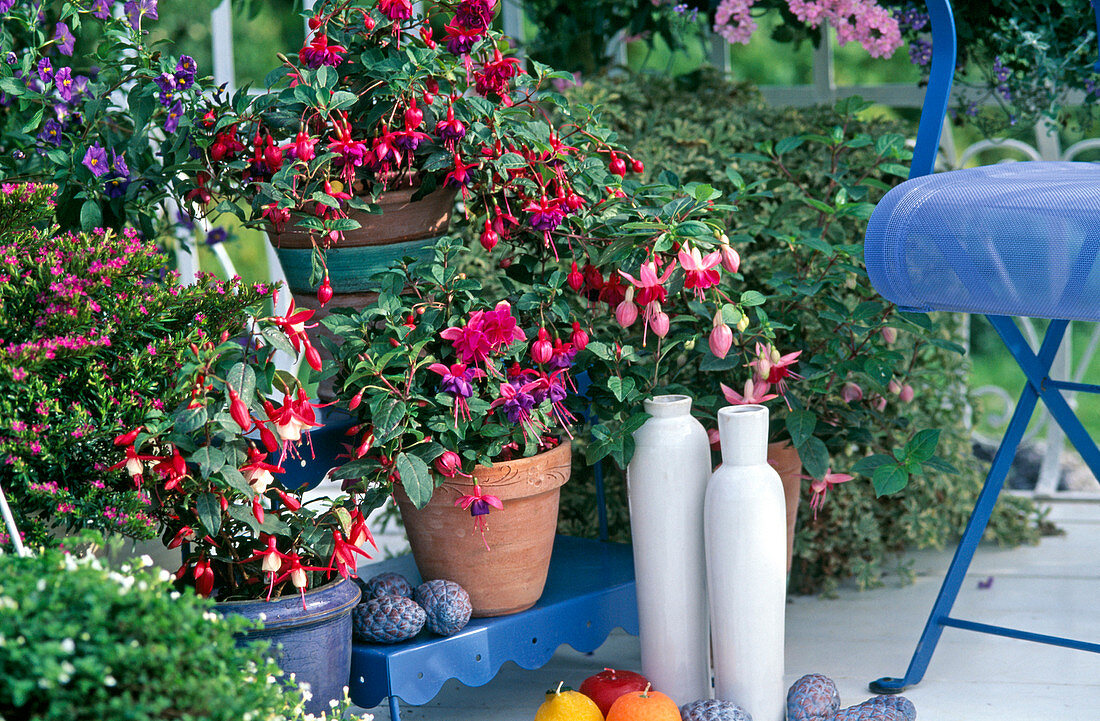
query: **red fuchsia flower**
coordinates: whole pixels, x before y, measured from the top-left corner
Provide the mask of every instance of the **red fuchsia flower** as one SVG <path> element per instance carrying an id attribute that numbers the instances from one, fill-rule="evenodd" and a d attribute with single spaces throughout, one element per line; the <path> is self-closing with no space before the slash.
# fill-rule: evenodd
<path id="1" fill-rule="evenodd" d="M 270 601 L 276 581 L 277 575 L 284 565 L 284 560 L 289 556 L 277 550 L 277 537 L 262 533 L 261 538 L 267 547 L 263 550 L 257 550 L 245 561 L 261 560 L 261 570 L 267 577 L 269 587 L 266 600 Z"/>
<path id="2" fill-rule="evenodd" d="M 364 548 L 368 541 L 375 550 L 379 549 L 370 531 L 363 513 L 357 507 L 351 514 L 351 522 L 347 537 L 347 541 L 358 548 Z"/>
<path id="3" fill-rule="evenodd" d="M 475 71 L 474 75 L 476 92 L 483 96 L 494 94 L 502 97 L 508 95 L 510 80 L 523 72 L 519 64 L 519 59 L 512 57 L 504 58 L 500 52 L 499 48 L 494 48 L 494 55 L 492 61 L 486 61 L 481 70 Z"/>
<path id="4" fill-rule="evenodd" d="M 304 593 L 309 584 L 307 571 L 328 572 L 336 569 L 328 567 L 315 567 L 302 565 L 299 555 L 292 553 L 282 555 L 284 573 L 274 579 L 271 584 L 272 588 L 289 578 L 293 586 L 300 592 L 303 608 L 306 609 L 306 603 L 304 597 Z"/>
<path id="5" fill-rule="evenodd" d="M 319 140 L 307 134 L 304 130 L 300 130 L 295 136 L 294 142 L 288 145 L 287 148 L 291 156 L 297 160 L 304 162 L 308 162 L 312 160 L 316 157 L 315 146 Z"/>
<path id="6" fill-rule="evenodd" d="M 832 487 L 854 479 L 851 475 L 839 473 L 833 473 L 830 468 L 826 473 L 822 479 L 803 476 L 811 481 L 811 487 L 812 495 L 810 504 L 813 511 L 813 516 L 816 521 L 816 513 L 823 503 L 828 490 Z"/>
<path id="7" fill-rule="evenodd" d="M 355 168 L 362 166 L 370 152 L 366 142 L 352 139 L 351 128 L 345 113 L 341 113 L 338 117 L 333 118 L 332 123 L 335 139 L 328 144 L 328 149 L 339 157 L 340 173 L 345 185 L 351 186 L 355 178 Z"/>
<path id="8" fill-rule="evenodd" d="M 463 123 L 455 118 L 454 113 L 454 106 L 453 103 L 448 106 L 446 118 L 437 122 L 435 129 L 436 136 L 437 134 L 445 145 L 453 150 L 456 141 L 460 140 L 466 135 L 466 129 Z"/>
<path id="9" fill-rule="evenodd" d="M 532 361 L 537 364 L 544 364 L 549 362 L 553 356 L 553 347 L 550 340 L 549 334 L 544 327 L 538 330 L 538 339 L 532 343 L 530 350 L 530 356 Z"/>
<path id="10" fill-rule="evenodd" d="M 730 404 L 737 405 L 760 404 L 778 397 L 776 394 L 768 393 L 770 389 L 770 384 L 766 382 L 756 381 L 750 378 L 745 382 L 743 395 L 738 393 L 724 384 L 719 384 L 723 395 Z"/>
<path id="11" fill-rule="evenodd" d="M 801 351 L 780 355 L 779 351 L 771 343 L 766 346 L 758 342 L 756 346 L 757 357 L 749 365 L 754 368 L 757 381 L 764 380 L 771 384 L 776 385 L 781 395 L 785 395 L 787 377 L 798 379 L 802 377 L 791 370 L 791 366 L 796 363 Z"/>
<path id="12" fill-rule="evenodd" d="M 503 503 L 497 496 L 482 494 L 480 486 L 475 483 L 473 494 L 463 495 L 455 501 L 455 506 L 469 511 L 474 520 L 474 529 L 480 533 L 487 552 L 489 548 L 485 535 L 487 528 L 487 517 L 492 508 L 503 510 Z"/>
<path id="13" fill-rule="evenodd" d="M 334 295 L 334 292 L 327 273 L 318 289 L 317 294 L 318 301 L 322 308 L 329 302 L 331 301 Z"/>
<path id="14" fill-rule="evenodd" d="M 473 170 L 478 167 L 478 163 L 474 162 L 469 164 L 464 164 L 456 152 L 454 156 L 454 169 L 447 173 L 444 179 L 444 184 L 449 187 L 460 188 L 465 199 L 468 193 L 468 186 L 473 180 Z"/>
<path id="15" fill-rule="evenodd" d="M 333 529 L 332 535 L 333 539 L 333 553 L 328 562 L 345 580 L 350 576 L 357 576 L 357 555 L 369 560 L 371 555 L 358 546 L 344 539 L 343 535 L 339 529 Z M 331 575 L 331 571 L 326 576 Z"/>
<path id="16" fill-rule="evenodd" d="M 267 453 L 261 451 L 254 446 L 248 445 L 248 463 L 238 468 L 255 493 L 262 495 L 266 492 L 276 473 L 284 473 L 285 469 L 267 462 Z"/>
<path id="17" fill-rule="evenodd" d="M 657 264 L 654 259 L 641 265 L 638 279 L 621 270 L 617 272 L 638 289 L 638 303 L 648 306 L 653 301 L 663 302 L 667 297 L 667 290 L 662 286 L 668 280 L 675 269 L 674 264 L 669 264 L 663 275 L 657 276 Z"/>
<path id="18" fill-rule="evenodd" d="M 441 384 L 441 390 L 452 395 L 454 406 L 454 415 L 456 427 L 460 417 L 470 421 L 470 413 L 465 399 L 473 394 L 473 387 L 472 383 L 474 379 L 485 377 L 485 372 L 478 368 L 469 367 L 462 363 L 454 364 L 449 367 L 439 363 L 429 365 L 428 369 L 442 376 Z"/>
<path id="19" fill-rule="evenodd" d="M 335 67 L 341 64 L 347 51 L 345 47 L 336 44 L 330 45 L 326 34 L 317 34 L 311 43 L 304 45 L 299 52 L 299 58 L 304 64 L 313 69 L 317 69 L 323 66 Z"/>
<path id="20" fill-rule="evenodd" d="M 448 51 L 455 55 L 463 55 L 469 52 L 485 32 L 485 28 L 468 27 L 461 25 L 456 16 L 444 28 L 446 32 L 445 41 Z"/>
<path id="21" fill-rule="evenodd" d="M 125 458 L 121 461 L 109 467 L 107 470 L 112 471 L 118 470 L 124 467 L 136 485 L 140 488 L 143 479 L 142 476 L 145 462 L 152 462 L 164 460 L 159 456 L 138 454 L 135 447 L 132 443 L 125 448 Z"/>
<path id="22" fill-rule="evenodd" d="M 853 382 L 846 382 L 841 389 L 841 398 L 847 403 L 851 404 L 862 400 L 864 395 L 861 387 L 857 384 Z"/>
<path id="23" fill-rule="evenodd" d="M 167 549 L 173 549 L 178 547 L 185 542 L 189 542 L 195 540 L 197 536 L 194 531 L 190 526 L 183 526 L 174 536 L 172 540 L 167 545 Z"/>
<path id="24" fill-rule="evenodd" d="M 562 209 L 564 201 L 560 197 L 548 198 L 544 196 L 537 200 L 533 200 L 523 207 L 524 212 L 530 213 L 529 223 L 535 229 L 544 233 L 549 246 L 549 233 L 556 229 L 564 219 L 565 213 Z"/>
<path id="25" fill-rule="evenodd" d="M 175 489 L 183 479 L 187 477 L 187 468 L 185 459 L 180 454 L 178 448 L 172 446 L 172 455 L 162 459 L 153 466 L 153 470 L 164 482 L 164 488 L 166 491 Z"/>
<path id="26" fill-rule="evenodd" d="M 492 311 L 485 311 L 481 313 L 481 326 L 494 352 L 498 352 L 515 342 L 519 342 L 527 340 L 525 334 L 511 314 L 510 304 L 506 301 L 500 301 Z"/>
<path id="27" fill-rule="evenodd" d="M 737 273 L 740 265 L 740 258 L 738 254 L 727 242 L 723 242 L 719 250 L 722 267 L 730 273 Z"/>
<path id="28" fill-rule="evenodd" d="M 478 29 L 488 28 L 492 21 L 495 10 L 496 0 L 462 0 L 455 12 L 455 20 L 462 25 L 469 28 Z"/>
<path id="29" fill-rule="evenodd" d="M 449 327 L 440 332 L 442 338 L 450 341 L 461 362 L 467 365 L 486 365 L 493 347 L 482 328 L 482 312 L 478 311 L 472 314 L 466 325 L 459 327 Z"/>
<path id="30" fill-rule="evenodd" d="M 374 164 L 384 169 L 391 165 L 400 165 L 402 161 L 402 154 L 396 143 L 398 139 L 396 133 L 390 132 L 384 124 L 380 127 L 381 135 L 375 139 L 372 145 L 371 154 Z"/>
<path id="31" fill-rule="evenodd" d="M 283 405 L 276 409 L 270 401 L 265 401 L 265 408 L 268 414 L 268 420 L 274 424 L 277 435 L 282 442 L 282 454 L 280 458 L 280 464 L 285 458 L 288 451 L 301 441 L 303 432 L 309 441 L 309 431 L 313 428 L 322 426 L 316 420 L 315 409 L 329 404 L 313 404 L 308 398 L 304 389 L 299 388 L 297 399 L 285 394 Z"/>
<path id="32" fill-rule="evenodd" d="M 409 19 L 413 13 L 412 3 L 408 0 L 378 0 L 378 10 L 386 17 L 395 22 Z"/>
<path id="33" fill-rule="evenodd" d="M 436 471 L 446 478 L 451 479 L 457 476 L 461 476 L 472 479 L 471 475 L 463 472 L 461 458 L 456 452 L 447 450 L 433 463 Z"/>
<path id="34" fill-rule="evenodd" d="M 209 560 L 204 558 L 197 561 L 194 566 L 192 575 L 195 583 L 196 592 L 201 596 L 208 597 L 212 593 L 214 582 L 214 572 Z"/>
<path id="35" fill-rule="evenodd" d="M 631 287 L 627 289 L 624 299 L 616 308 L 615 313 L 615 317 L 620 326 L 624 328 L 628 328 L 634 323 L 638 316 L 638 310 L 633 300 L 635 288 Z"/>
<path id="36" fill-rule="evenodd" d="M 574 261 L 571 265 L 571 270 L 567 277 L 567 283 L 572 290 L 579 293 L 584 288 L 584 276 L 580 271 L 576 262 Z"/>
<path id="37" fill-rule="evenodd" d="M 733 338 L 732 329 L 723 321 L 722 310 L 720 306 L 716 312 L 713 320 L 712 329 L 708 341 L 711 352 L 718 358 L 724 359 L 728 353 L 732 344 Z"/>
<path id="38" fill-rule="evenodd" d="M 273 316 L 270 320 L 280 327 L 291 343 L 296 352 L 300 352 L 303 344 L 309 346 L 310 342 L 305 330 L 314 327 L 317 323 L 306 325 L 307 321 L 313 317 L 314 311 L 310 309 L 296 309 L 293 297 L 287 311 L 283 316 Z M 277 308 L 278 298 L 277 300 L 278 290 L 276 289 L 273 294 L 273 303 Z"/>
<path id="39" fill-rule="evenodd" d="M 228 393 L 230 400 L 230 414 L 233 420 L 241 427 L 242 431 L 247 432 L 252 426 L 253 422 L 249 411 L 246 405 L 241 399 L 235 389 L 229 386 Z"/>
<path id="40" fill-rule="evenodd" d="M 486 251 L 491 252 L 495 248 L 499 241 L 499 235 L 493 230 L 491 221 L 487 218 L 484 222 L 484 227 L 479 237 L 479 242 Z"/>
<path id="41" fill-rule="evenodd" d="M 685 272 L 684 287 L 689 290 L 694 289 L 698 299 L 703 300 L 703 291 L 707 288 L 717 285 L 720 281 L 720 274 L 716 267 L 720 264 L 721 257 L 719 252 L 713 252 L 703 257 L 697 248 L 691 248 L 690 251 L 680 250 L 677 257 Z"/>
<path id="42" fill-rule="evenodd" d="M 279 208 L 277 203 L 271 203 L 264 206 L 262 213 L 262 217 L 266 218 L 271 224 L 276 233 L 282 232 L 286 224 L 290 220 L 291 214 L 289 208 Z"/>

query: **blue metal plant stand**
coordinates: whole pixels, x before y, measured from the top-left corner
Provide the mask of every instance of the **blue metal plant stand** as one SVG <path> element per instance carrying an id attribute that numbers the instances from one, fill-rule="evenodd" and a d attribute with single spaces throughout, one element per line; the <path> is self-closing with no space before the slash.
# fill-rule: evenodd
<path id="1" fill-rule="evenodd" d="M 439 692 L 445 682 L 454 678 L 468 686 L 481 686 L 491 681 L 507 660 L 529 670 L 546 665 L 557 648 L 566 643 L 578 651 L 589 652 L 599 647 L 617 626 L 636 636 L 638 627 L 632 552 L 629 545 L 562 536 L 556 537 L 545 592 L 533 608 L 513 615 L 472 620 L 459 634 L 441 638 L 425 630 L 409 642 L 393 645 L 355 643 L 353 648 L 350 691 L 352 701 L 361 707 L 372 708 L 388 697 L 392 720 L 399 720 L 398 699 L 413 705 L 425 704 Z M 389 570 L 403 574 L 415 585 L 420 577 L 410 555 L 362 567 L 363 578 Z"/>
<path id="2" fill-rule="evenodd" d="M 954 628 L 1100 653 L 1100 644 L 955 618 L 950 613 L 1032 414 L 1040 399 L 1096 476 L 1100 479 L 1100 451 L 1063 396 L 1063 391 L 1099 393 L 1100 386 L 1050 379 L 1049 372 L 1070 320 L 1100 321 L 1100 164 L 1072 162 L 1022 162 L 932 174 L 954 69 L 956 40 L 953 16 L 948 0 L 929 0 L 927 4 L 932 26 L 933 61 L 909 180 L 887 193 L 869 220 L 865 249 L 868 273 L 878 292 L 905 310 L 920 312 L 943 310 L 985 314 L 1026 376 L 1027 380 L 904 677 L 883 677 L 869 684 L 874 693 L 897 693 L 921 681 L 944 628 Z M 1031 348 L 1013 320 L 1013 316 L 1051 319 L 1038 352 Z"/>

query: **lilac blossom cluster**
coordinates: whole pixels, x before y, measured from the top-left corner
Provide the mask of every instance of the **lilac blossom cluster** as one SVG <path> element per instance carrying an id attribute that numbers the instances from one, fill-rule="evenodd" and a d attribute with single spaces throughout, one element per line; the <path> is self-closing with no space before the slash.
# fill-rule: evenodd
<path id="1" fill-rule="evenodd" d="M 873 0 L 786 0 L 790 12 L 800 21 L 815 29 L 826 20 L 836 29 L 838 43 L 858 42 L 871 56 L 876 58 L 889 57 L 902 43 L 899 21 L 886 9 Z M 751 13 L 758 0 L 721 0 L 715 12 L 714 31 L 731 43 L 747 44 L 758 26 Z"/>

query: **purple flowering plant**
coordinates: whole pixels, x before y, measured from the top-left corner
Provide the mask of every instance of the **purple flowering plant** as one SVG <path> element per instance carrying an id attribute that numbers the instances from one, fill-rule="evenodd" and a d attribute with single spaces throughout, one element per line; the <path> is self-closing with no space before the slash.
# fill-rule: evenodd
<path id="1" fill-rule="evenodd" d="M 0 46 L 9 51 L 0 66 L 0 173 L 9 181 L 32 180 L 57 185 L 56 210 L 58 223 L 67 230 L 136 227 L 147 237 L 157 237 L 171 222 L 164 203 L 170 198 L 182 200 L 185 189 L 178 180 L 196 164 L 191 136 L 193 113 L 202 95 L 215 92 L 211 79 L 202 77 L 189 56 L 172 56 L 151 46 L 147 38 L 149 25 L 157 18 L 157 0 L 82 0 L 78 2 L 8 3 L 0 20 Z"/>

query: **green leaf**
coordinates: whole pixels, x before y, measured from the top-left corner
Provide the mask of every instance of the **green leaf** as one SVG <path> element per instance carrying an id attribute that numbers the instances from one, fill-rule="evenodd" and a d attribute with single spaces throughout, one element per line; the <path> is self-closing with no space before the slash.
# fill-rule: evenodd
<path id="1" fill-rule="evenodd" d="M 784 138 L 777 142 L 775 146 L 775 151 L 777 155 L 782 155 L 797 148 L 803 144 L 803 137 L 793 136 Z"/>
<path id="2" fill-rule="evenodd" d="M 761 305 L 765 303 L 766 299 L 764 295 L 757 291 L 753 290 L 743 291 L 740 297 L 740 301 L 741 305 L 748 307 Z"/>
<path id="3" fill-rule="evenodd" d="M 195 408 L 187 408 L 177 414 L 175 417 L 173 425 L 176 432 L 187 434 L 192 432 L 200 428 L 207 422 L 208 416 L 206 409 L 200 406 Z"/>
<path id="4" fill-rule="evenodd" d="M 806 471 L 812 476 L 819 479 L 824 477 L 829 467 L 829 454 L 824 442 L 815 436 L 810 436 L 797 448 L 799 456 Z"/>
<path id="5" fill-rule="evenodd" d="M 636 384 L 633 378 L 628 377 L 624 378 L 613 376 L 607 380 L 607 386 L 617 400 L 621 402 L 635 390 Z"/>
<path id="6" fill-rule="evenodd" d="M 592 341 L 587 345 L 587 349 L 597 357 L 603 360 L 613 360 L 614 353 L 607 344 L 597 341 Z"/>
<path id="7" fill-rule="evenodd" d="M 81 229 L 86 232 L 90 232 L 95 228 L 103 226 L 102 212 L 97 202 L 93 200 L 86 200 L 81 208 L 80 217 Z"/>
<path id="8" fill-rule="evenodd" d="M 801 447 L 806 440 L 812 436 L 817 420 L 815 414 L 809 411 L 803 410 L 791 412 L 786 419 L 786 426 L 791 437 L 792 444 L 797 448 Z"/>
<path id="9" fill-rule="evenodd" d="M 214 473 L 222 469 L 225 464 L 225 453 L 220 449 L 205 445 L 196 450 L 191 456 L 190 460 L 198 464 L 201 475 L 204 479 L 209 478 Z"/>
<path id="10" fill-rule="evenodd" d="M 404 402 L 391 398 L 386 398 L 374 416 L 375 424 L 375 433 L 377 442 L 383 443 L 393 437 L 408 412 Z"/>
<path id="11" fill-rule="evenodd" d="M 400 476 L 401 483 L 406 493 L 415 506 L 419 509 L 424 507 L 430 499 L 434 490 L 434 481 L 428 466 L 418 457 L 405 453 L 401 453 L 396 457 L 395 467 Z"/>
<path id="12" fill-rule="evenodd" d="M 941 431 L 938 429 L 926 429 L 918 432 L 914 437 L 907 445 L 905 450 L 907 459 L 912 462 L 919 463 L 924 463 L 934 456 Z"/>
<path id="13" fill-rule="evenodd" d="M 214 536 L 219 532 L 221 524 L 221 511 L 220 504 L 215 494 L 211 493 L 203 493 L 198 496 L 196 506 L 199 519 L 207 535 Z"/>
<path id="14" fill-rule="evenodd" d="M 874 454 L 860 459 L 853 464 L 851 471 L 854 474 L 869 474 L 882 465 L 889 463 L 893 463 L 895 459 L 891 456 L 886 454 Z"/>
<path id="15" fill-rule="evenodd" d="M 238 469 L 234 465 L 226 464 L 220 470 L 220 477 L 229 487 L 250 499 L 256 495 L 255 492 Z"/>
<path id="16" fill-rule="evenodd" d="M 287 354 L 293 358 L 298 356 L 289 340 L 283 332 L 277 328 L 272 326 L 265 326 L 261 331 L 262 336 L 277 349 Z"/>
<path id="17" fill-rule="evenodd" d="M 872 476 L 872 481 L 878 497 L 895 493 L 905 488 L 908 482 L 909 474 L 903 467 L 896 463 L 890 463 L 877 467 Z"/>
<path id="18" fill-rule="evenodd" d="M 254 370 L 248 365 L 242 362 L 239 362 L 232 367 L 227 375 L 227 382 L 238 394 L 241 399 L 246 405 L 250 405 L 255 391 L 256 377 Z"/>

